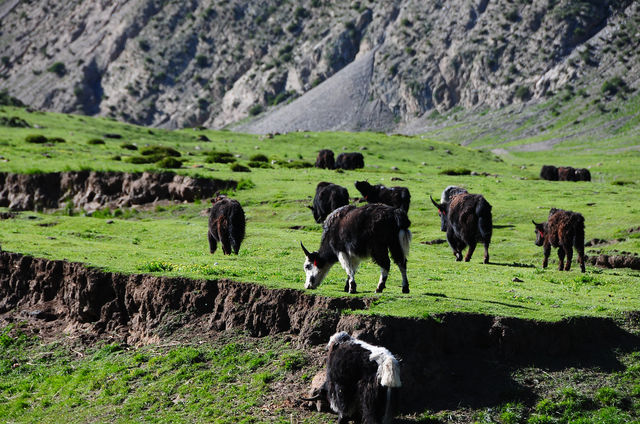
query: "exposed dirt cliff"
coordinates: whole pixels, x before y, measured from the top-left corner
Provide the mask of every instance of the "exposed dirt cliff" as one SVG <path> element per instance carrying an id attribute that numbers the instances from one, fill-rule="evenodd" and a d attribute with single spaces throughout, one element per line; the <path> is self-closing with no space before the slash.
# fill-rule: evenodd
<path id="1" fill-rule="evenodd" d="M 156 200 L 169 200 L 192 201 L 213 196 L 218 190 L 233 189 L 237 186 L 237 181 L 202 178 L 194 178 L 167 172 L 153 173 L 147 172 L 139 173 L 106 172 L 94 171 L 73 171 L 39 174 L 22 174 L 0 173 L 0 206 L 7 207 L 12 210 L 28 210 L 63 207 L 66 202 L 71 202 L 75 208 L 80 208 L 90 212 L 106 207 L 113 208 L 151 203 Z"/>
<path id="2" fill-rule="evenodd" d="M 460 404 L 473 406 L 500 403 L 515 396 L 521 399 L 535 397 L 533 381 L 530 386 L 515 382 L 511 375 L 515 368 L 536 367 L 554 370 L 570 367 L 596 367 L 608 371 L 621 369 L 614 352 L 640 348 L 640 338 L 610 319 L 575 318 L 552 323 L 469 314 L 447 314 L 427 319 L 415 319 L 344 314 L 349 311 L 366 309 L 369 301 L 359 297 L 326 298 L 288 289 L 272 290 L 256 285 L 223 280 L 196 280 L 148 275 L 125 275 L 88 268 L 82 264 L 34 258 L 13 253 L 0 252 L 0 322 L 26 321 L 43 333 L 64 332 L 90 341 L 106 336 L 130 343 L 157 342 L 166 336 L 186 328 L 201 334 L 232 329 L 246 330 L 254 336 L 289 332 L 302 345 L 324 344 L 335 331 L 346 330 L 364 340 L 387 347 L 401 359 L 403 384 L 400 406 L 401 411 L 423 411 L 425 407 L 436 409 L 455 409 Z M 637 313 L 627 315 L 627 325 L 637 330 L 640 320 Z"/>
<path id="3" fill-rule="evenodd" d="M 367 2 L 248 0 L 206 1 L 133 0 L 126 2 L 60 2 L 49 0 L 6 0 L 0 3 L 0 87 L 35 108 L 109 116 L 135 123 L 173 128 L 200 125 L 222 127 L 307 94 L 359 59 L 367 57 L 371 66 L 351 68 L 350 78 L 339 77 L 331 90 L 324 90 L 320 100 L 339 116 L 350 118 L 337 123 L 324 116 L 324 126 L 312 126 L 299 119 L 283 128 L 350 129 L 389 127 L 459 106 L 465 108 L 494 107 L 540 99 L 567 86 L 599 91 L 604 81 L 620 76 L 628 88 L 639 86 L 640 5 L 630 0 L 459 0 Z M 308 119 L 315 117 L 317 98 L 288 110 L 304 111 Z M 362 92 L 357 102 L 341 102 L 340 89 Z M 256 132 L 274 128 L 263 119 L 259 125 L 241 127 Z"/>

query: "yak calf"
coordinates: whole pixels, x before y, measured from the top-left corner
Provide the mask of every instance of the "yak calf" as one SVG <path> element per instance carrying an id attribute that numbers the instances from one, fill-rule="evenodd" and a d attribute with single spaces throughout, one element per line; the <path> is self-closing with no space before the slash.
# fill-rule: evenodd
<path id="1" fill-rule="evenodd" d="M 355 184 L 356 189 L 360 192 L 368 203 L 381 203 L 398 208 L 402 209 L 407 213 L 409 209 L 411 196 L 408 188 L 399 186 L 388 188 L 382 184 L 372 185 L 366 181 L 357 181 Z"/>
<path id="2" fill-rule="evenodd" d="M 313 200 L 313 205 L 309 207 L 311 210 L 315 220 L 318 223 L 322 223 L 331 212 L 338 208 L 349 204 L 349 195 L 347 189 L 339 185 L 327 182 L 321 182 L 317 184 L 315 196 Z"/>
<path id="3" fill-rule="evenodd" d="M 208 238 L 211 254 L 215 253 L 219 241 L 222 245 L 223 252 L 226 256 L 232 253 L 238 254 L 239 249 L 245 235 L 245 214 L 239 202 L 222 195 L 217 195 L 212 201 L 208 224 Z"/>
<path id="4" fill-rule="evenodd" d="M 573 247 L 575 247 L 578 253 L 578 261 L 580 264 L 581 272 L 585 272 L 584 246 L 584 217 L 579 213 L 553 208 L 550 210 L 547 222 L 539 223 L 532 221 L 535 226 L 536 236 L 535 244 L 538 246 L 543 246 L 544 257 L 543 262 L 543 268 L 548 267 L 548 260 L 550 253 L 552 247 L 558 248 L 559 265 L 558 270 L 570 271 L 573 252 Z M 566 255 L 566 265 L 564 261 Z"/>
<path id="5" fill-rule="evenodd" d="M 446 232 L 448 242 L 458 262 L 462 260 L 462 251 L 467 245 L 469 248 L 464 260 L 468 262 L 471 258 L 478 242 L 483 242 L 485 250 L 484 257 L 484 264 L 489 263 L 489 255 L 488 250 L 492 234 L 492 219 L 491 206 L 481 194 L 460 193 L 452 197 L 450 201 L 439 204 L 430 196 L 433 204 L 438 208 L 438 212 L 441 218 L 441 231 Z"/>
<path id="6" fill-rule="evenodd" d="M 315 167 L 319 168 L 330 169 L 334 169 L 335 165 L 334 152 L 329 149 L 323 149 L 319 151 L 315 164 Z"/>
<path id="7" fill-rule="evenodd" d="M 328 346 L 328 355 L 326 363 L 325 382 L 313 393 L 311 398 L 301 398 L 306 401 L 327 400 L 332 410 L 338 414 L 338 424 L 347 423 L 350 419 L 357 423 L 372 424 L 386 424 L 391 422 L 393 416 L 392 407 L 392 396 L 395 389 L 401 387 L 400 368 L 398 361 L 387 348 L 372 345 L 357 339 L 344 332 L 338 332 L 331 337 Z"/>

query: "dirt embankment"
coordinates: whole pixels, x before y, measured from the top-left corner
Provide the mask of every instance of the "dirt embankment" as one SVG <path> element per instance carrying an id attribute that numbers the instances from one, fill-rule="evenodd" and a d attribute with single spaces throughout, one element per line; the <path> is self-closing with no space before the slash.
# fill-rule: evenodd
<path id="1" fill-rule="evenodd" d="M 212 197 L 217 190 L 234 189 L 237 185 L 237 181 L 202 178 L 195 178 L 176 174 L 171 172 L 149 173 L 133 173 L 86 171 L 71 171 L 37 174 L 22 174 L 0 173 L 0 206 L 7 207 L 13 210 L 28 210 L 63 207 L 70 200 L 76 208 L 81 208 L 89 212 L 106 207 L 115 208 L 149 203 L 155 200 L 169 200 L 192 201 L 198 198 Z"/>
<path id="2" fill-rule="evenodd" d="M 553 323 L 470 314 L 448 314 L 429 319 L 416 319 L 343 314 L 344 311 L 368 308 L 368 300 L 354 297 L 327 298 L 289 289 L 272 290 L 256 285 L 223 280 L 196 280 L 145 275 L 125 275 L 88 268 L 82 264 L 34 258 L 14 253 L 0 252 L 0 322 L 28 321 L 42 333 L 58 333 L 62 330 L 90 341 L 103 337 L 115 337 L 129 343 L 154 342 L 187 326 L 197 326 L 200 333 L 215 332 L 234 328 L 246 330 L 254 336 L 282 333 L 292 334 L 301 345 L 323 345 L 335 331 L 345 330 L 364 340 L 387 347 L 401 359 L 403 382 L 399 410 L 407 412 L 456 408 L 460 405 L 486 406 L 514 399 L 535 399 L 535 381 L 529 386 L 515 381 L 511 377 L 515 369 L 534 366 L 549 369 L 592 366 L 612 371 L 623 367 L 616 360 L 615 350 L 640 349 L 640 338 L 624 329 L 611 319 L 575 318 Z M 627 318 L 633 328 L 640 326 L 640 314 L 629 314 Z"/>

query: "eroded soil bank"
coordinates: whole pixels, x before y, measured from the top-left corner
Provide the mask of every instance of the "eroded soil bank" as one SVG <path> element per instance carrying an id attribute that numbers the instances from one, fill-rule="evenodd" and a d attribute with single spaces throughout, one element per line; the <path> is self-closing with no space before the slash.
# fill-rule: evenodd
<path id="1" fill-rule="evenodd" d="M 81 337 L 90 342 L 106 335 L 117 337 L 130 344 L 155 342 L 187 325 L 197 325 L 203 333 L 238 328 L 258 337 L 269 334 L 289 333 L 302 345 L 324 344 L 335 331 L 345 330 L 367 341 L 387 347 L 401 359 L 403 384 L 398 407 L 403 412 L 450 409 L 463 405 L 478 407 L 502 403 L 512 398 L 535 399 L 535 381 L 529 385 L 516 382 L 511 376 L 515 370 L 532 366 L 554 370 L 572 367 L 596 367 L 602 370 L 621 370 L 615 352 L 640 349 L 639 331 L 640 313 L 630 313 L 622 324 L 610 319 L 574 318 L 553 323 L 471 314 L 447 314 L 427 319 L 369 316 L 345 313 L 368 307 L 369 300 L 355 297 L 327 298 L 289 289 L 272 290 L 256 285 L 223 280 L 203 280 L 109 273 L 74 263 L 34 258 L 14 253 L 0 252 L 0 322 L 27 321 L 44 332 L 63 331 Z"/>
<path id="2" fill-rule="evenodd" d="M 191 201 L 212 196 L 217 190 L 236 189 L 237 181 L 203 178 L 194 178 L 169 172 L 149 173 L 151 172 L 135 173 L 84 171 L 72 171 L 36 174 L 22 174 L 0 173 L 0 206 L 7 207 L 12 210 L 30 210 L 62 207 L 70 200 L 75 207 L 90 211 L 107 207 L 114 208 L 150 203 L 156 200 L 168 200 Z"/>

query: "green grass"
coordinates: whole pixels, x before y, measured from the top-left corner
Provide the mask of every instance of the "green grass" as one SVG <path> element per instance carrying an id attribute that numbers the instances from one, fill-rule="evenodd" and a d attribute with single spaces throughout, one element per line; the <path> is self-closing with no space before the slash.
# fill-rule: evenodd
<path id="1" fill-rule="evenodd" d="M 145 129 L 104 119 L 24 111 L 5 107 L 0 114 L 18 115 L 32 124 L 40 125 L 46 137 L 65 137 L 66 143 L 35 145 L 23 141 L 31 129 L 7 128 L 0 136 L 3 154 L 2 172 L 43 172 L 76 169 L 118 170 L 123 171 L 161 170 L 154 164 L 135 165 L 126 161 L 122 143 L 170 147 L 180 153 L 184 163 L 179 173 L 208 177 L 238 179 L 238 175 L 245 175 L 244 189 L 230 194 L 241 202 L 247 215 L 247 234 L 238 256 L 209 255 L 206 237 L 208 202 L 177 205 L 135 213 L 131 210 L 119 211 L 114 223 L 77 213 L 68 217 L 69 210 L 52 213 L 23 212 L 16 219 L 0 221 L 0 239 L 3 249 L 53 259 L 66 259 L 117 272 L 177 275 L 198 278 L 226 278 L 278 287 L 303 289 L 301 240 L 310 250 L 318 247 L 322 230 L 306 207 L 311 203 L 317 181 L 330 181 L 347 187 L 352 197 L 359 195 L 352 183 L 365 179 L 372 183 L 407 186 L 413 195 L 409 214 L 413 236 L 408 271 L 411 294 L 401 295 L 399 271 L 393 265 L 384 295 L 374 294 L 379 268 L 369 261 L 364 262 L 356 277 L 361 295 L 376 298 L 367 313 L 419 317 L 454 311 L 550 320 L 573 316 L 619 316 L 623 311 L 640 310 L 639 272 L 626 269 L 604 270 L 589 266 L 585 276 L 574 263 L 572 272 L 558 272 L 555 249 L 548 270 L 541 269 L 542 249 L 535 246 L 532 220 L 543 221 L 552 206 L 581 212 L 586 218 L 586 238 L 615 239 L 635 225 L 640 211 L 640 184 L 634 152 L 578 154 L 569 165 L 591 167 L 593 182 L 553 182 L 537 180 L 541 164 L 563 160 L 540 153 L 526 157 L 526 167 L 522 169 L 522 158 L 508 155 L 501 159 L 490 153 L 428 139 L 371 133 L 293 133 L 263 140 L 260 136 L 217 131 Z M 492 205 L 495 229 L 490 250 L 492 264 L 482 265 L 482 247 L 477 248 L 471 263 L 456 263 L 447 244 L 427 245 L 421 243 L 443 237 L 436 211 L 428 197 L 438 198 L 443 188 L 451 184 L 462 185 L 472 192 L 483 194 Z M 364 145 L 365 169 L 339 173 L 315 168 L 291 169 L 277 163 L 314 162 L 317 151 L 325 147 L 340 151 L 359 151 Z M 226 151 L 246 160 L 259 153 L 277 162 L 273 168 L 252 168 L 249 174 L 236 174 L 226 164 L 206 163 L 211 151 Z M 344 271 L 336 264 L 316 293 L 329 296 L 343 296 Z M 626 236 L 622 242 L 599 248 L 606 252 L 615 249 L 640 253 L 640 239 Z M 105 145 L 88 146 L 85 141 L 109 133 L 123 134 L 123 140 L 104 139 Z M 446 169 L 468 169 L 482 175 L 442 175 Z M 621 177 L 634 184 L 614 185 L 610 183 Z M 204 133 L 212 143 L 201 143 L 195 138 Z M 171 264 L 162 270 L 152 265 L 158 263 Z M 115 154 L 123 156 L 122 162 L 109 159 Z M 586 146 L 598 150 L 598 144 Z"/>
<path id="2" fill-rule="evenodd" d="M 192 344 L 182 341 L 136 348 L 116 343 L 103 343 L 93 347 L 77 346 L 65 340 L 46 343 L 21 331 L 19 327 L 11 325 L 0 330 L 0 419 L 4 422 L 36 422 L 63 423 L 110 422 L 114 423 L 141 422 L 237 423 L 268 422 L 288 423 L 303 416 L 305 422 L 327 422 L 327 415 L 281 405 L 284 397 L 296 395 L 288 387 L 302 387 L 308 384 L 309 376 L 300 370 L 302 366 L 309 366 L 307 354 L 292 347 L 282 339 L 272 338 L 253 339 L 243 335 L 231 333 L 212 340 Z"/>

